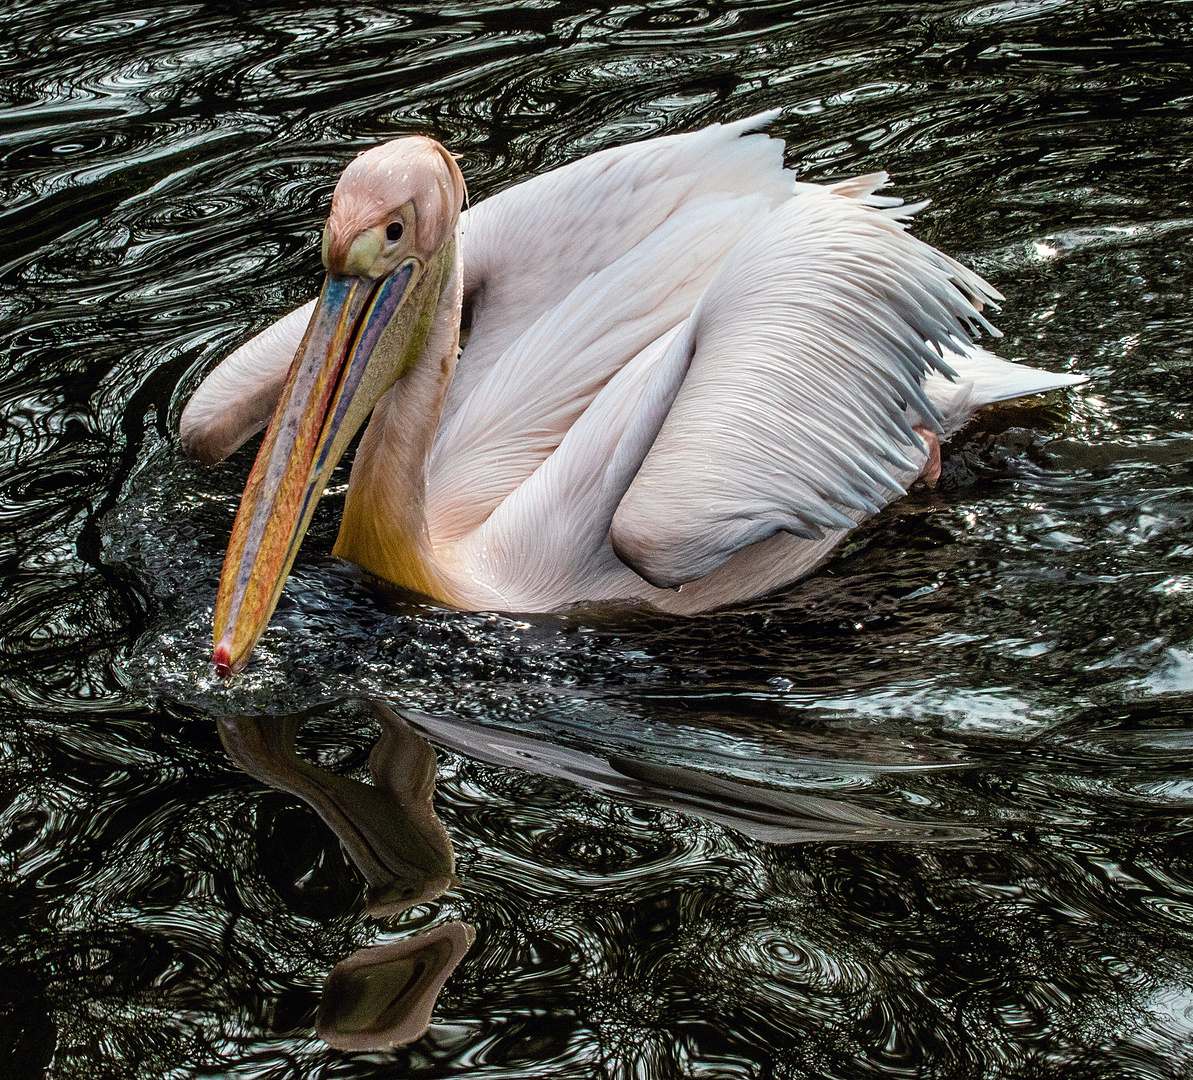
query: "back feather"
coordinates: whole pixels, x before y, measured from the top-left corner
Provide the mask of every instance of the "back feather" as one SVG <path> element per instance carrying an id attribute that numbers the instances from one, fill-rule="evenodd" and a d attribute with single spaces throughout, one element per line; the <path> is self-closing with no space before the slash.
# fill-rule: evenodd
<path id="1" fill-rule="evenodd" d="M 477 526 L 553 452 L 567 431 L 613 375 L 646 345 L 687 317 L 717 267 L 740 237 L 775 205 L 789 197 L 794 176 L 782 167 L 782 142 L 750 132 L 773 117 L 770 113 L 734 123 L 607 150 L 514 187 L 471 209 L 463 226 L 466 306 L 472 304 L 472 328 L 448 396 L 428 471 L 428 524 L 433 542 L 454 542 Z"/>

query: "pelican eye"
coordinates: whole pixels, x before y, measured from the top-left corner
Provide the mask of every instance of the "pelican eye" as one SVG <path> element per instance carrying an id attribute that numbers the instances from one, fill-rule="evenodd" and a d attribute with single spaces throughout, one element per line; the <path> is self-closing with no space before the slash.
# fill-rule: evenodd
<path id="1" fill-rule="evenodd" d="M 403 224 L 399 221 L 393 221 L 386 227 L 386 239 L 390 242 L 396 242 L 400 240 L 403 234 L 404 230 Z"/>

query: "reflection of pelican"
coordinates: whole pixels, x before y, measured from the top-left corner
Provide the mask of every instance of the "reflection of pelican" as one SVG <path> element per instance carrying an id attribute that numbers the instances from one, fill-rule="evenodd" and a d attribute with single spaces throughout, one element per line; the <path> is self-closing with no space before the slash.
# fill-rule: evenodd
<path id="1" fill-rule="evenodd" d="M 313 766 L 296 755 L 294 741 L 303 717 L 258 718 L 232 717 L 220 719 L 220 737 L 234 762 L 255 778 L 303 798 L 334 831 L 368 882 L 367 906 L 372 915 L 392 915 L 436 898 L 455 883 L 452 846 L 431 806 L 437 760 L 431 746 L 395 713 L 378 713 L 384 729 L 368 760 L 373 785 L 364 784 Z M 419 1039 L 428 1026 L 439 992 L 472 943 L 473 927 L 450 921 L 423 933 L 359 952 L 336 965 L 323 988 L 317 1021 L 319 1035 L 332 1046 L 347 1050 L 381 1049 Z"/>
<path id="2" fill-rule="evenodd" d="M 305 718 L 300 716 L 272 718 L 225 717 L 219 721 L 221 739 L 229 755 L 238 766 L 256 779 L 304 799 L 336 834 L 370 886 L 366 900 L 371 913 L 390 916 L 438 896 L 455 883 L 453 848 L 432 807 L 436 762 L 433 748 L 400 718 L 392 714 L 383 717 L 383 733 L 370 754 L 369 764 L 372 786 L 317 768 L 296 755 L 294 739 Z"/>
<path id="3" fill-rule="evenodd" d="M 899 220 L 914 210 L 877 194 L 885 173 L 823 187 L 796 183 L 782 167 L 782 143 L 750 132 L 770 116 L 605 151 L 511 189 L 461 215 L 464 181 L 452 157 L 432 139 L 402 138 L 359 155 L 337 183 L 322 247 L 328 274 L 319 299 L 291 313 L 233 354 L 209 376 L 182 414 L 182 442 L 192 454 L 210 462 L 226 456 L 273 417 L 245 490 L 228 551 L 215 612 L 215 665 L 225 675 L 242 667 L 271 613 L 329 473 L 370 411 L 375 413 L 357 452 L 335 552 L 383 579 L 457 607 L 521 611 L 550 610 L 581 600 L 629 600 L 689 613 L 759 594 L 808 572 L 858 523 L 938 466 L 938 444 L 984 404 L 1081 380 L 1010 365 L 968 344 L 984 303 L 1000 297 L 983 279 L 908 234 Z M 471 335 L 456 366 L 462 310 Z"/>
<path id="4" fill-rule="evenodd" d="M 436 898 L 455 882 L 451 843 L 430 806 L 435 780 L 435 752 L 418 731 L 474 760 L 563 780 L 627 803 L 663 807 L 729 827 L 761 842 L 781 844 L 854 841 L 953 841 L 981 837 L 981 830 L 929 822 L 906 822 L 838 798 L 826 798 L 736 781 L 684 765 L 650 761 L 629 749 L 606 756 L 456 718 L 409 712 L 401 715 L 380 702 L 371 705 L 383 731 L 368 760 L 373 786 L 342 777 L 304 761 L 295 751 L 295 737 L 305 717 L 221 718 L 219 728 L 223 744 L 236 764 L 257 779 L 303 798 L 333 830 L 368 882 L 367 905 L 371 915 L 391 915 Z M 331 1045 L 344 1050 L 380 1049 L 416 1040 L 427 1029 L 439 992 L 473 942 L 473 927 L 451 920 L 414 935 L 360 951 L 337 964 L 325 983 L 317 1017 L 318 1034 Z"/>
<path id="5" fill-rule="evenodd" d="M 946 824 L 903 821 L 838 798 L 826 798 L 736 781 L 704 770 L 644 759 L 640 754 L 618 753 L 602 756 L 466 720 L 405 710 L 402 717 L 381 702 L 370 704 L 384 728 L 407 720 L 441 745 L 486 763 L 568 781 L 620 801 L 666 808 L 728 827 L 761 842 L 783 844 L 835 841 L 923 841 L 971 839 L 983 835 L 978 830 Z M 957 766 L 924 765 L 914 771 L 924 771 Z"/>

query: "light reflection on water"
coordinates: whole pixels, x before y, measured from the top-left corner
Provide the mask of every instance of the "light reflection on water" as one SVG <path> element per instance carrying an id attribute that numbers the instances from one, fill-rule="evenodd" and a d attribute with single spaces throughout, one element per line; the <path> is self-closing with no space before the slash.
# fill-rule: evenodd
<path id="1" fill-rule="evenodd" d="M 1193 378 L 1189 294 L 1190 10 L 1180 2 L 948 4 L 542 4 L 190 6 L 33 0 L 0 11 L 0 344 L 0 628 L 1 1073 L 21 1077 L 305 1076 L 1189 1076 L 1193 865 L 1188 822 L 1193 742 Z M 473 198 L 603 146 L 776 107 L 792 163 L 810 180 L 888 168 L 907 197 L 934 197 L 916 232 L 972 263 L 1006 293 L 1004 355 L 1095 376 L 1081 391 L 989 413 L 957 439 L 937 492 L 912 495 L 860 532 L 820 574 L 781 595 L 695 620 L 594 610 L 523 619 L 442 612 L 372 592 L 330 558 L 338 499 L 321 505 L 276 618 L 243 679 L 224 689 L 208 667 L 211 602 L 251 447 L 214 472 L 183 462 L 173 439 L 180 404 L 219 356 L 310 294 L 318 280 L 317 234 L 337 172 L 356 150 L 403 131 L 431 132 L 461 153 Z M 457 886 L 381 923 L 367 919 L 368 884 L 314 810 L 232 769 L 216 734 L 218 717 L 308 717 L 298 740 L 304 757 L 338 777 L 363 781 L 378 730 L 365 698 L 420 716 L 441 760 L 435 807 L 455 847 Z M 361 950 L 454 922 L 476 926 L 476 940 L 443 989 L 429 1033 L 406 1051 L 339 1055 L 314 1035 L 319 992 L 333 966 Z"/>

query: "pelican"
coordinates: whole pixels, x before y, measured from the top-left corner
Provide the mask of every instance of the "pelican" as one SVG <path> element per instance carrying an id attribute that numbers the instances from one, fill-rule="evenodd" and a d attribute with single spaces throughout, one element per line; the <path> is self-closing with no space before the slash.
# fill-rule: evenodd
<path id="1" fill-rule="evenodd" d="M 983 311 L 1004 297 L 978 275 L 910 234 L 906 222 L 922 207 L 879 192 L 889 179 L 881 172 L 824 185 L 799 182 L 783 164 L 784 144 L 760 131 L 777 112 L 602 151 L 529 180 L 464 211 L 465 184 L 453 155 L 430 137 L 402 137 L 359 154 L 338 179 L 321 241 L 326 277 L 320 295 L 242 345 L 208 375 L 181 414 L 181 445 L 200 462 L 218 462 L 268 424 L 232 529 L 215 608 L 213 660 L 221 678 L 242 670 L 273 611 L 317 501 L 350 439 L 372 414 L 356 452 L 334 553 L 373 576 L 458 609 L 540 613 L 580 602 L 627 602 L 685 615 L 773 591 L 813 570 L 858 523 L 939 470 L 939 446 L 984 405 L 1084 381 L 1007 362 L 973 343 L 980 329 L 998 337 Z"/>

